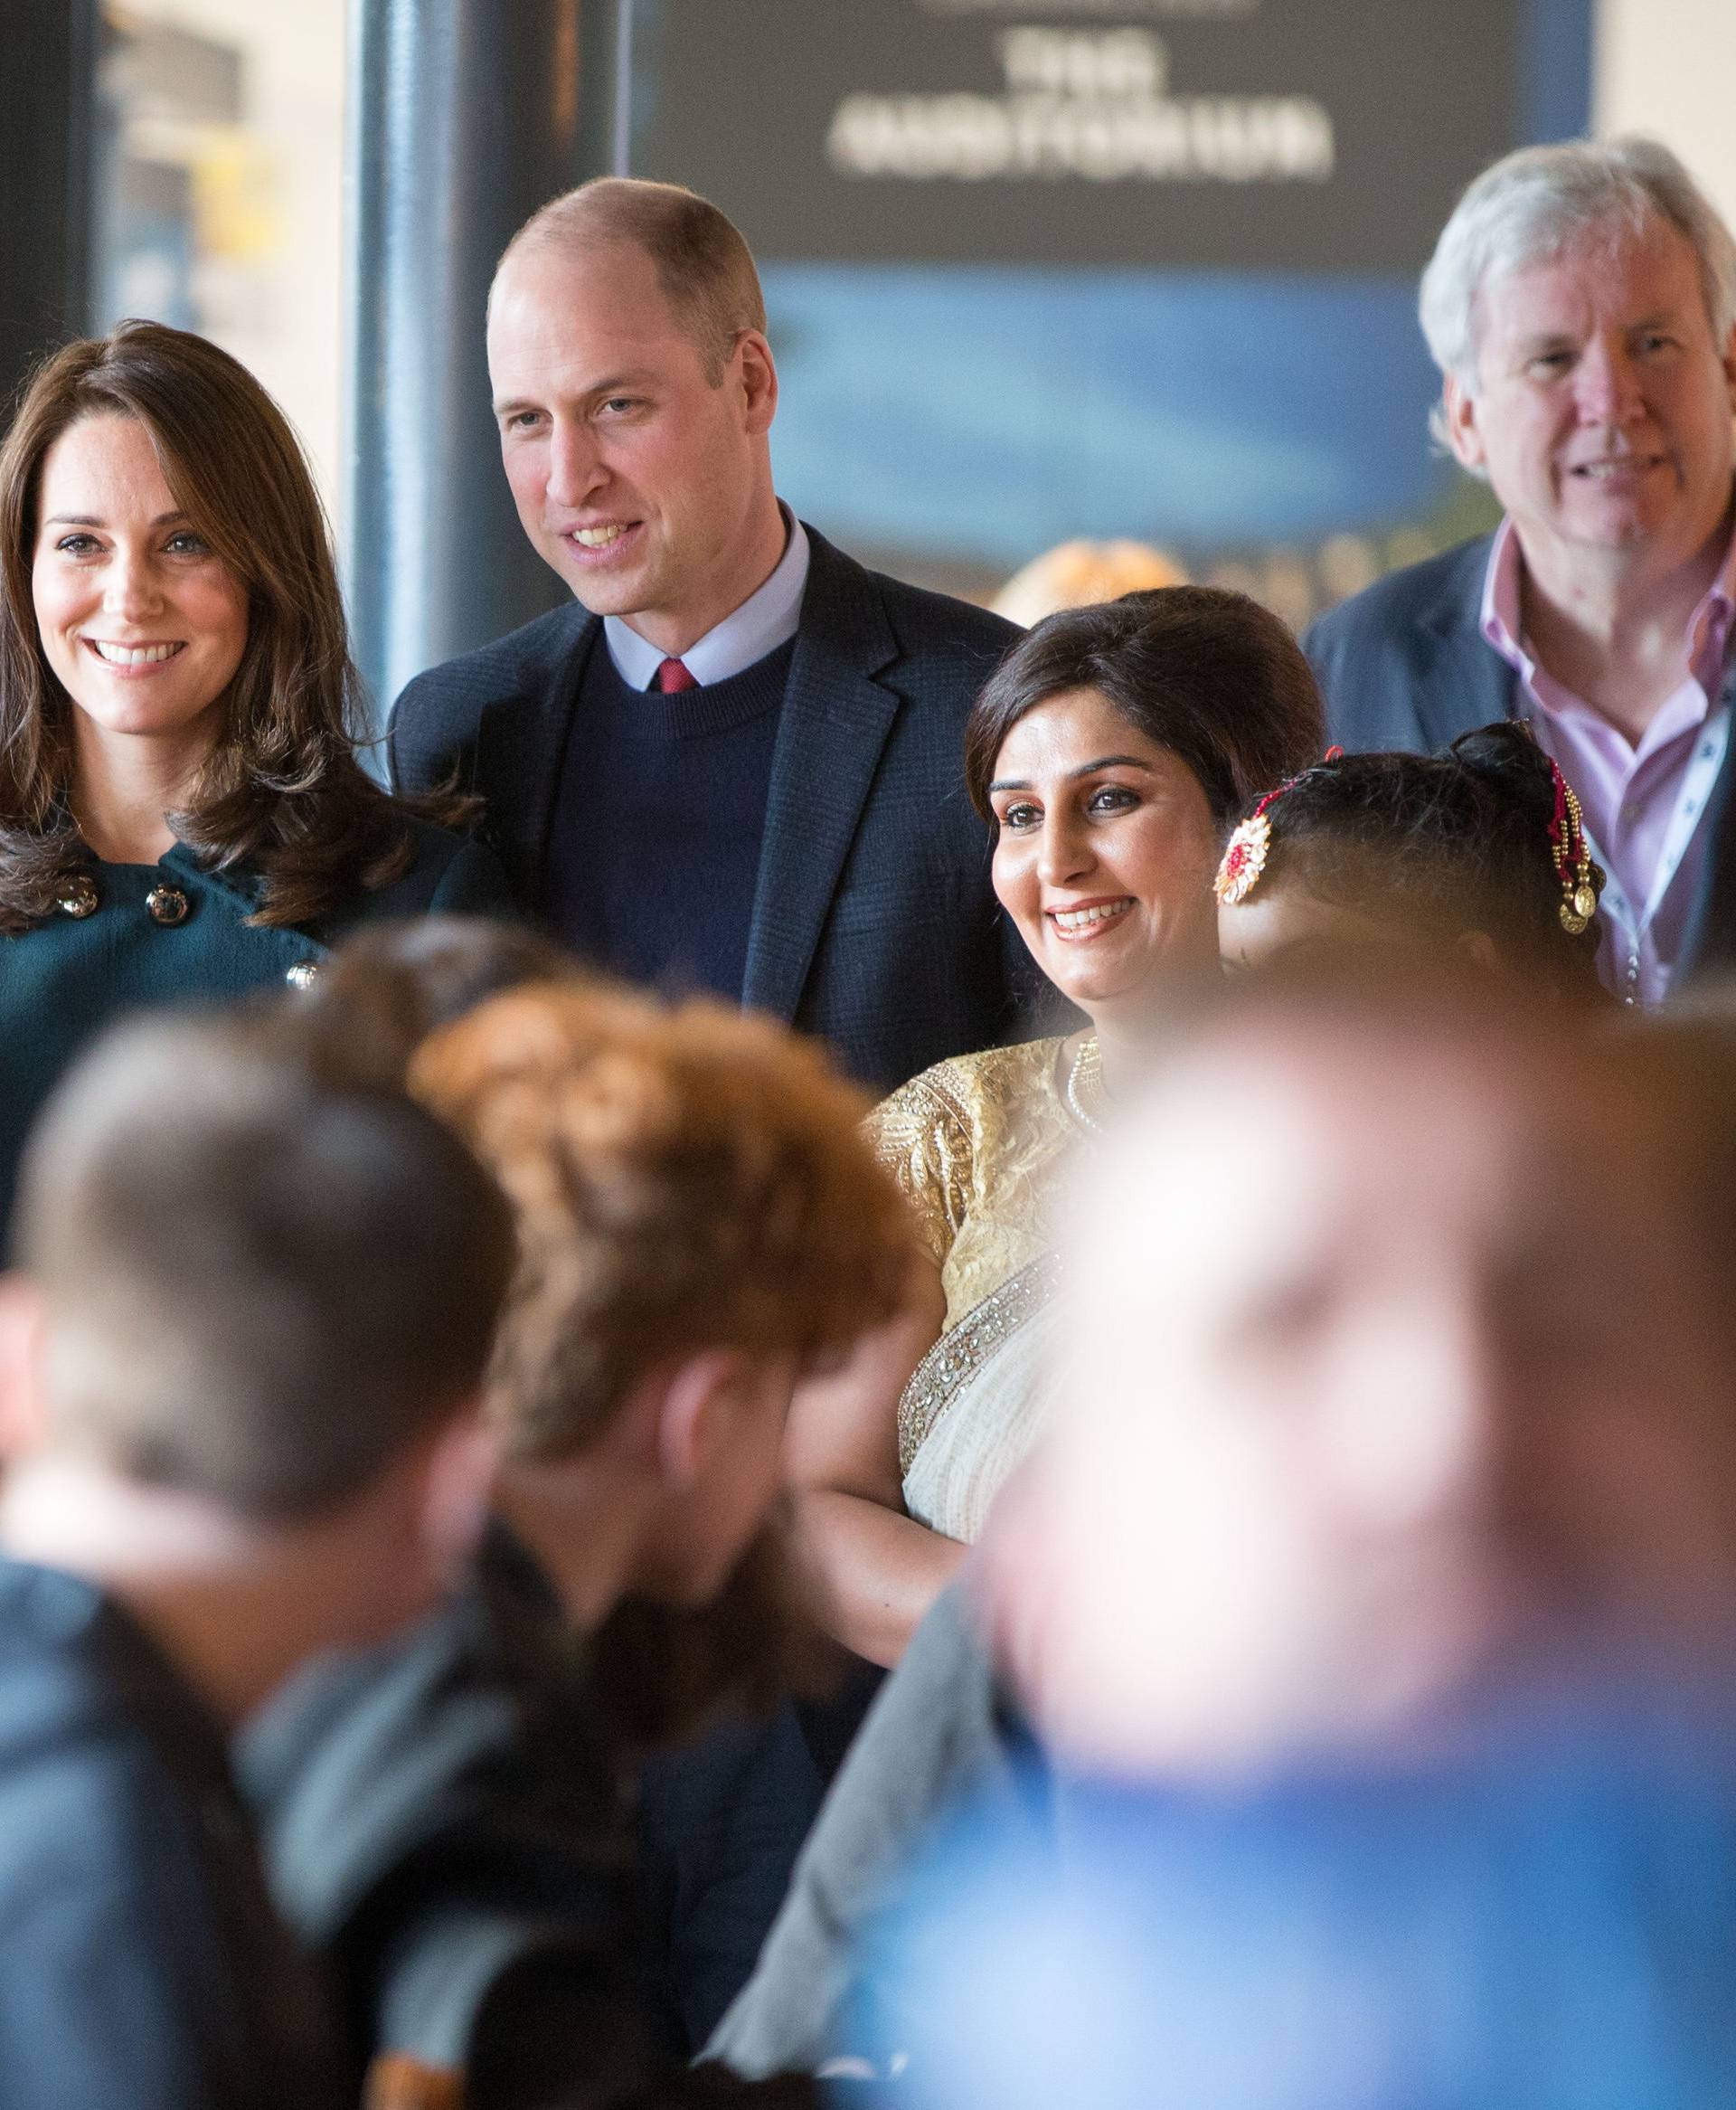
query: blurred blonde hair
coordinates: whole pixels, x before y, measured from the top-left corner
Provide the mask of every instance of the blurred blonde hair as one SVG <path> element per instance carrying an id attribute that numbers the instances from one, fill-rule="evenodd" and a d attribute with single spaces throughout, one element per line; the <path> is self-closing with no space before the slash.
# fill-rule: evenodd
<path id="1" fill-rule="evenodd" d="M 1184 583 L 1187 574 L 1173 557 L 1150 545 L 1125 538 L 1103 542 L 1078 539 L 1063 543 L 1029 562 L 1007 581 L 991 604 L 995 612 L 1027 629 L 1049 614 L 1113 600 L 1131 591 Z"/>

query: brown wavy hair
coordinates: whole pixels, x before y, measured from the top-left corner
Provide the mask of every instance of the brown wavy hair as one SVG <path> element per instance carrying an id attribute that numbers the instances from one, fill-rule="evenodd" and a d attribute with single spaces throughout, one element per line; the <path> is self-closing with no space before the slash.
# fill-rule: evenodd
<path id="1" fill-rule="evenodd" d="M 764 1019 L 698 998 L 674 1007 L 603 984 L 536 984 L 496 997 L 425 1043 L 410 1065 L 410 1090 L 460 1133 L 514 1203 L 520 1257 L 486 1384 L 487 1405 L 508 1456 L 525 1462 L 566 1458 L 595 1443 L 638 1377 L 658 1362 L 725 1346 L 756 1355 L 843 1348 L 894 1312 L 908 1273 L 911 1232 L 903 1198 L 859 1132 L 867 1100 L 832 1069 L 823 1051 Z"/>
<path id="2" fill-rule="evenodd" d="M 32 581 L 42 468 L 50 448 L 71 427 L 92 415 L 132 417 L 146 426 L 177 506 L 248 592 L 247 647 L 228 694 L 228 728 L 197 777 L 185 807 L 165 817 L 177 837 L 215 870 L 251 865 L 264 882 L 254 922 L 276 926 L 306 923 L 358 888 L 378 888 L 401 875 L 412 856 L 407 809 L 372 781 L 355 757 L 368 727 L 361 684 L 352 659 L 327 524 L 298 441 L 283 414 L 245 366 L 203 338 L 155 322 L 124 321 L 104 338 L 78 340 L 47 357 L 26 384 L 0 455 L 0 932 L 18 932 L 50 913 L 84 853 L 71 814 L 74 706 L 46 661 L 35 620 Z M 462 819 L 454 804 L 429 805 L 430 818 Z"/>

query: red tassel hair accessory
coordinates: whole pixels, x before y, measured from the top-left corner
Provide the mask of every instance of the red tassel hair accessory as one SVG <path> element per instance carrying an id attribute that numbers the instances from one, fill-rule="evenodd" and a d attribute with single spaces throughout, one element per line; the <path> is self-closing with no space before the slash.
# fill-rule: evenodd
<path id="1" fill-rule="evenodd" d="M 1558 913 L 1562 928 L 1571 937 L 1584 933 L 1598 912 L 1600 875 L 1590 855 L 1580 802 L 1552 758 L 1551 768 L 1554 790 L 1554 812 L 1548 829 L 1552 861 L 1563 891 Z"/>

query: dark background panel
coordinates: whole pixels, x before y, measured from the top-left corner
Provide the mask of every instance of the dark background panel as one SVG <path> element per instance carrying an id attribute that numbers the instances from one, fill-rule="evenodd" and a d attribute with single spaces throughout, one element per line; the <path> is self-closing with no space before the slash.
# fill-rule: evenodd
<path id="1" fill-rule="evenodd" d="M 1055 4 L 961 13 L 939 0 L 643 0 L 637 19 L 634 171 L 688 183 L 726 206 L 764 259 L 1222 266 L 1375 272 L 1416 270 L 1458 192 L 1477 169 L 1514 143 L 1526 61 L 1520 0 L 1261 1 L 1224 20 L 1167 16 L 1135 4 L 1085 12 Z M 1323 180 L 1014 173 L 971 176 L 844 173 L 827 154 L 828 134 L 847 98 L 974 99 L 1000 106 L 1012 93 L 1000 40 L 1027 27 L 1090 37 L 1135 31 L 1156 39 L 1165 66 L 1161 97 L 1187 105 L 1196 99 L 1301 99 L 1331 122 L 1332 169 Z M 1078 80 L 1061 99 L 1115 104 L 1124 99 Z"/>
<path id="2" fill-rule="evenodd" d="M 98 23 L 96 0 L 0 0 L 0 52 L 5 54 L 5 74 L 0 80 L 0 196 L 5 218 L 0 232 L 0 410 L 5 410 L 30 367 L 43 353 L 89 324 L 90 191 L 94 153 L 94 82 Z"/>

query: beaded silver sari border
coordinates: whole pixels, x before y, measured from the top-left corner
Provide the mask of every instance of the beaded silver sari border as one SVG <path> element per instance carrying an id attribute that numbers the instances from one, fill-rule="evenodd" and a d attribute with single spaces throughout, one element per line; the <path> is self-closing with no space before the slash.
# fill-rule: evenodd
<path id="1" fill-rule="evenodd" d="M 1055 1255 L 1044 1253 L 1024 1265 L 970 1310 L 964 1319 L 943 1333 L 920 1360 L 900 1397 L 897 1416 L 901 1472 L 907 1476 L 920 1450 L 964 1386 L 1033 1312 L 1052 1289 L 1057 1271 Z"/>

